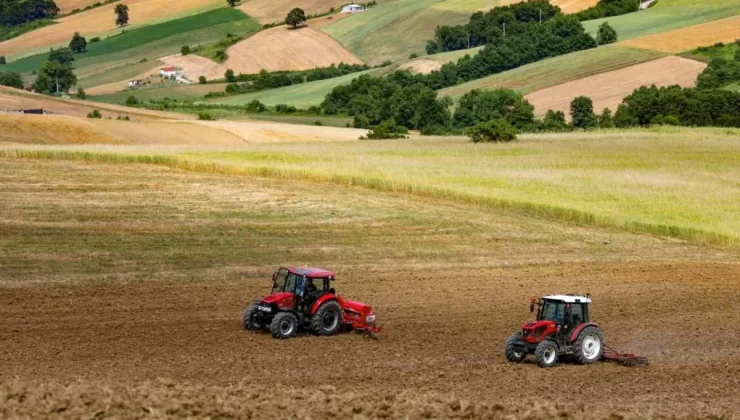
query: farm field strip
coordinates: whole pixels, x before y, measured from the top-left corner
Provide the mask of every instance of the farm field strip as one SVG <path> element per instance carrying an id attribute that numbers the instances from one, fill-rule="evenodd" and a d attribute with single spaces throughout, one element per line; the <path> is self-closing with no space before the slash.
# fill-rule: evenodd
<path id="1" fill-rule="evenodd" d="M 535 91 L 578 79 L 627 67 L 663 57 L 664 54 L 654 51 L 610 45 L 593 49 L 581 51 L 557 57 L 546 59 L 511 70 L 444 89 L 440 90 L 441 95 L 450 96 L 454 99 L 458 99 L 466 93 L 474 89 L 492 90 L 498 88 L 507 88 L 516 90 L 525 95 Z"/>
<path id="2" fill-rule="evenodd" d="M 359 186 L 385 191 L 403 192 L 507 209 L 541 218 L 670 236 L 695 241 L 737 246 L 740 235 L 740 218 L 727 217 L 738 206 L 738 130 L 693 130 L 621 131 L 567 135 L 539 135 L 523 136 L 524 141 L 511 145 L 492 145 L 488 148 L 472 145 L 463 140 L 423 139 L 398 142 L 364 142 L 268 144 L 245 146 L 245 152 L 191 153 L 150 158 L 146 156 L 119 157 L 114 154 L 89 155 L 73 151 L 7 150 L 4 154 L 46 158 L 59 156 L 71 159 L 88 159 L 106 161 L 161 162 L 171 167 L 229 174 L 255 175 Z M 251 146 L 254 152 L 293 156 L 299 160 L 255 161 L 250 155 Z"/>
<path id="3" fill-rule="evenodd" d="M 684 87 L 695 87 L 698 75 L 708 66 L 704 63 L 692 59 L 670 56 L 612 71 L 583 78 L 544 89 L 531 93 L 525 97 L 535 108 L 535 114 L 542 116 L 549 110 L 560 110 L 569 116 L 571 100 L 579 96 L 587 96 L 593 100 L 595 110 L 599 112 L 605 108 L 610 108 L 614 113 L 623 99 L 642 86 L 665 86 L 678 85 Z"/>
<path id="4" fill-rule="evenodd" d="M 694 49 L 703 46 L 713 45 L 720 42 L 729 43 L 734 41 L 740 38 L 740 15 L 713 21 L 693 26 L 638 38 L 623 42 L 622 44 L 631 47 L 652 49 L 663 52 L 672 53 L 679 53 Z"/>
<path id="5" fill-rule="evenodd" d="M 359 414 L 405 417 L 419 410 L 444 417 L 476 413 L 552 416 L 645 418 L 646 413 L 724 415 L 739 409 L 732 382 L 738 374 L 737 331 L 725 329 L 729 314 L 740 314 L 738 250 L 693 245 L 678 241 L 544 221 L 492 209 L 402 194 L 294 181 L 188 172 L 149 165 L 0 158 L 0 193 L 6 200 L 0 208 L 0 303 L 5 321 L 0 326 L 5 361 L 0 376 L 1 414 L 39 416 L 64 404 L 65 411 L 54 416 L 83 417 L 93 409 L 122 417 L 141 415 L 143 406 L 153 413 L 186 416 L 240 417 L 254 409 L 263 417 L 281 418 L 295 410 L 303 415 L 347 417 Z M 372 304 L 385 329 L 377 341 L 350 334 L 321 339 L 306 334 L 288 342 L 241 330 L 239 314 L 247 302 L 269 290 L 269 275 L 275 267 L 287 263 L 316 265 L 335 270 L 340 294 Z M 651 357 L 650 367 L 630 369 L 605 363 L 586 368 L 563 362 L 557 369 L 561 387 L 550 387 L 553 372 L 528 362 L 514 367 L 505 361 L 499 345 L 528 318 L 528 298 L 557 290 L 593 292 L 592 314 L 606 331 L 609 344 Z M 267 152 L 252 156 L 267 161 L 302 158 Z M 277 353 L 295 360 L 295 364 L 275 367 Z M 696 303 L 676 312 L 676 307 L 687 300 Z M 337 376 L 337 367 L 355 374 Z"/>

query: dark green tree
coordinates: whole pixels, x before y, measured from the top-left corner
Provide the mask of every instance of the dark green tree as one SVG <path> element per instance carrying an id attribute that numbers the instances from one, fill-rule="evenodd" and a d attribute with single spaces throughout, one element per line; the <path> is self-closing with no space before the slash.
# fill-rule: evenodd
<path id="1" fill-rule="evenodd" d="M 7 62 L 5 56 L 0 56 L 0 65 L 4 65 L 8 63 Z"/>
<path id="2" fill-rule="evenodd" d="M 566 121 L 564 112 L 559 110 L 558 111 L 552 110 L 548 110 L 543 120 L 543 128 L 547 131 L 552 131 L 557 132 L 568 131 L 569 127 Z"/>
<path id="3" fill-rule="evenodd" d="M 237 2 L 237 0 L 227 0 L 227 4 L 228 3 L 230 7 L 235 7 L 235 6 Z"/>
<path id="4" fill-rule="evenodd" d="M 225 78 L 227 82 L 231 83 L 235 83 L 237 80 L 237 79 L 232 69 L 227 69 L 224 75 Z"/>
<path id="5" fill-rule="evenodd" d="M 62 65 L 70 66 L 74 60 L 73 51 L 69 48 L 61 48 L 57 49 L 51 49 L 48 59 L 50 61 L 56 62 Z"/>
<path id="6" fill-rule="evenodd" d="M 34 90 L 43 93 L 56 93 L 67 92 L 69 89 L 77 84 L 77 79 L 72 70 L 71 66 L 62 64 L 56 61 L 45 61 L 37 73 L 37 78 L 34 84 Z"/>
<path id="7" fill-rule="evenodd" d="M 24 87 L 22 78 L 20 74 L 13 72 L 0 72 L 0 85 L 21 89 Z"/>
<path id="8" fill-rule="evenodd" d="M 735 52 L 734 57 L 735 61 L 740 62 L 740 48 L 738 48 Z M 4 57 L 0 57 L 0 65 L 4 59 Z"/>
<path id="9" fill-rule="evenodd" d="M 78 99 L 85 100 L 86 98 L 86 93 L 82 87 L 78 88 L 77 95 L 76 95 Z"/>
<path id="10" fill-rule="evenodd" d="M 139 104 L 140 104 L 140 102 L 137 97 L 136 97 L 132 95 L 126 99 L 125 104 L 128 106 L 135 106 Z"/>
<path id="11" fill-rule="evenodd" d="M 619 105 L 615 114 L 614 113 L 613 122 L 614 126 L 618 128 L 627 128 L 632 127 L 638 124 L 637 120 L 631 113 L 627 105 L 623 103 Z"/>
<path id="12" fill-rule="evenodd" d="M 215 57 L 217 62 L 223 62 L 227 59 L 227 55 L 224 50 L 218 50 L 217 52 L 216 50 Z"/>
<path id="13" fill-rule="evenodd" d="M 74 53 L 81 53 L 85 51 L 87 46 L 87 42 L 85 38 L 80 35 L 79 32 L 75 32 L 73 37 L 69 45 L 69 49 Z"/>
<path id="14" fill-rule="evenodd" d="M 604 108 L 602 112 L 597 119 L 599 128 L 613 128 L 614 126 L 612 114 L 611 110 L 608 108 Z"/>
<path id="15" fill-rule="evenodd" d="M 615 29 L 610 26 L 608 22 L 604 22 L 601 26 L 600 24 L 597 34 L 597 44 L 602 45 L 613 43 L 618 40 L 618 35 Z"/>
<path id="16" fill-rule="evenodd" d="M 199 83 L 202 84 L 206 84 L 207 82 L 207 80 L 205 76 L 201 75 L 200 77 L 199 75 Z"/>
<path id="17" fill-rule="evenodd" d="M 507 121 L 503 119 L 496 119 L 487 122 L 477 123 L 473 128 L 468 129 L 467 133 L 471 140 L 476 143 L 481 142 L 508 142 L 516 140 L 517 130 Z"/>
<path id="18" fill-rule="evenodd" d="M 517 128 L 522 129 L 532 124 L 534 120 L 534 107 L 517 92 L 509 89 L 498 89 L 489 91 L 474 90 L 464 95 L 460 100 L 454 116 L 454 125 L 459 128 L 469 127 L 479 123 L 497 119 L 504 119 Z"/>
<path id="19" fill-rule="evenodd" d="M 288 25 L 296 28 L 306 22 L 306 18 L 304 10 L 299 8 L 295 8 L 290 11 L 286 17 L 285 22 Z"/>
<path id="20" fill-rule="evenodd" d="M 571 102 L 570 111 L 573 126 L 576 128 L 581 128 L 585 129 L 592 128 L 597 125 L 597 119 L 594 113 L 592 100 L 587 97 L 581 96 L 576 98 Z"/>
<path id="21" fill-rule="evenodd" d="M 185 45 L 181 47 L 181 54 L 184 56 L 190 54 L 191 50 L 189 46 L 187 45 Z"/>
<path id="22" fill-rule="evenodd" d="M 116 14 L 116 18 L 115 25 L 122 27 L 128 24 L 129 20 L 129 13 L 128 15 L 129 9 L 126 4 L 120 4 L 120 3 L 115 6 L 114 13 Z"/>
<path id="23" fill-rule="evenodd" d="M 102 117 L 102 115 L 98 109 L 92 109 L 94 110 L 87 114 L 87 118 L 101 119 Z"/>

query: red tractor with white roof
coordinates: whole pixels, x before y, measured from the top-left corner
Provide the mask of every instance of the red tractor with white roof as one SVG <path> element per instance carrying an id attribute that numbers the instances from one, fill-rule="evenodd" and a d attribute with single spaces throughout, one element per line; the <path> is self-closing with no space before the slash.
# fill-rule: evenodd
<path id="1" fill-rule="evenodd" d="M 542 367 L 550 367 L 555 365 L 559 358 L 568 356 L 580 364 L 590 364 L 601 360 L 604 353 L 604 336 L 602 330 L 594 323 L 590 322 L 589 305 L 591 301 L 590 296 L 564 295 L 552 295 L 537 299 L 532 299 L 529 311 L 534 312 L 537 307 L 536 321 L 522 325 L 522 330 L 512 335 L 508 340 L 505 347 L 505 355 L 510 362 L 522 362 L 528 354 L 534 354 L 538 365 Z"/>
<path id="2" fill-rule="evenodd" d="M 297 267 L 293 268 L 281 268 L 273 274 L 273 283 L 271 293 L 266 297 L 256 300 L 243 312 L 243 325 L 246 330 L 258 330 L 269 329 L 274 338 L 283 339 L 294 337 L 299 330 L 308 330 L 317 335 L 328 336 L 339 333 L 342 328 L 356 330 L 372 334 L 378 332 L 382 329 L 376 326 L 376 317 L 369 305 L 355 301 L 347 300 L 336 294 L 335 290 L 330 284 L 336 279 L 332 272 L 318 268 L 306 267 Z"/>

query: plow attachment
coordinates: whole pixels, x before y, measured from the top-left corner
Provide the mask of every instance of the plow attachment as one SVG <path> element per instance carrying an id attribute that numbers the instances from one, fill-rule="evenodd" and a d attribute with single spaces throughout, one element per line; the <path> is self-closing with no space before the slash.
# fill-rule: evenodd
<path id="1" fill-rule="evenodd" d="M 627 353 L 620 353 L 609 347 L 605 346 L 606 350 L 602 356 L 602 360 L 615 363 L 621 364 L 626 366 L 645 365 L 649 363 L 647 358 L 642 356 L 636 356 L 635 354 Z"/>

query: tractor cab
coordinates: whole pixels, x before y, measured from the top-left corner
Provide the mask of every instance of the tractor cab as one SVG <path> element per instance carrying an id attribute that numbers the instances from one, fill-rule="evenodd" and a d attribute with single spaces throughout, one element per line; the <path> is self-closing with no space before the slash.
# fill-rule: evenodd
<path id="1" fill-rule="evenodd" d="M 307 267 L 281 268 L 273 273 L 271 291 L 269 295 L 254 301 L 243 313 L 243 327 L 248 330 L 261 330 L 268 327 L 275 338 L 291 338 L 300 329 L 309 330 L 318 335 L 333 335 L 339 332 L 342 326 L 370 333 L 379 332 L 380 328 L 375 326 L 375 317 L 370 306 L 363 303 L 344 299 L 337 295 L 331 283 L 336 279 L 332 272 L 318 268 Z"/>
<path id="2" fill-rule="evenodd" d="M 505 350 L 507 357 L 510 361 L 521 361 L 529 354 L 535 354 L 541 366 L 550 366 L 554 364 L 558 355 L 574 356 L 581 363 L 589 363 L 599 360 L 603 351 L 603 334 L 596 324 L 590 322 L 589 306 L 591 299 L 589 295 L 584 296 L 576 295 L 550 295 L 537 299 L 532 299 L 530 303 L 530 312 L 537 312 L 535 321 L 524 324 L 521 330 L 510 337 Z"/>

